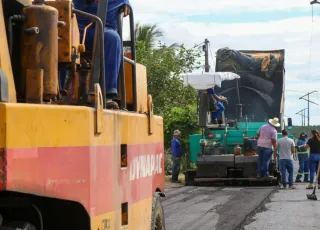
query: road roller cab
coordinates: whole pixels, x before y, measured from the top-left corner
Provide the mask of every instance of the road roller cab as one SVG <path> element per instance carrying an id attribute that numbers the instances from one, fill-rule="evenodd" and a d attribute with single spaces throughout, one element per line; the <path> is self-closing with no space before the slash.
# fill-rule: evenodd
<path id="1" fill-rule="evenodd" d="M 8 86 L 11 94 L 10 98 L 19 102 L 73 105 L 89 105 L 94 106 L 94 84 L 100 84 L 101 92 L 105 97 L 105 77 L 103 43 L 104 37 L 103 32 L 105 24 L 102 19 L 106 16 L 106 10 L 100 10 L 96 16 L 76 10 L 71 0 L 61 1 L 46 1 L 38 0 L 33 2 L 25 0 L 15 1 L 2 0 L 4 4 L 4 16 L 7 20 L 8 44 L 13 70 L 14 84 Z M 135 62 L 135 48 L 134 33 L 130 33 L 130 41 L 123 41 L 126 51 L 131 50 L 121 60 L 118 82 L 118 89 L 119 95 L 116 99 L 121 109 L 126 109 L 133 111 L 146 112 L 148 106 L 145 99 L 148 97 L 147 92 L 146 68 Z M 94 24 L 96 31 L 92 50 L 85 48 L 86 31 Z M 87 18 L 93 22 L 87 25 L 81 40 L 77 20 L 77 15 Z M 119 34 L 122 41 L 122 30 L 123 13 L 119 13 Z M 130 31 L 134 30 L 133 12 L 131 10 L 130 19 Z"/>

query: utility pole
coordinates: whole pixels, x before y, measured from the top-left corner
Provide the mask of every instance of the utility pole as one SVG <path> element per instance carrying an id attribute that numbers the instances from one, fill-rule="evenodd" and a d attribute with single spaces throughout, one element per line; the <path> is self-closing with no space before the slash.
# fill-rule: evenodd
<path id="1" fill-rule="evenodd" d="M 308 114 L 307 113 L 308 126 L 308 130 L 310 126 L 310 103 L 312 103 L 316 105 L 318 105 L 317 103 L 310 101 L 310 96 L 313 92 L 314 93 L 319 91 L 314 91 L 310 92 L 303 96 L 298 99 L 302 99 L 308 102 L 308 106 L 307 108 Z M 303 98 L 307 96 L 307 99 Z"/>
<path id="2" fill-rule="evenodd" d="M 209 57 L 208 59 L 209 55 L 208 46 L 209 42 L 208 39 L 205 39 L 203 47 L 203 50 L 205 54 L 205 72 L 209 72 L 210 67 L 209 62 Z"/>
<path id="3" fill-rule="evenodd" d="M 296 113 L 296 115 L 300 115 L 302 119 L 301 123 L 302 122 L 301 132 L 305 131 L 304 130 L 305 122 L 305 110 L 307 110 L 307 108 L 303 109 Z"/>

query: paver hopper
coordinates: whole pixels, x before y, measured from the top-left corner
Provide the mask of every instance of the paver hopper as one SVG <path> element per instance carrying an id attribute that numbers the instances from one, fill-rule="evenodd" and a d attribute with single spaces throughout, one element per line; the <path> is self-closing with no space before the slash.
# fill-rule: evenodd
<path id="1" fill-rule="evenodd" d="M 186 177 L 186 184 L 192 184 L 212 182 L 222 182 L 226 183 L 235 182 L 254 182 L 266 184 L 272 184 L 277 183 L 280 177 L 279 171 L 275 162 L 271 162 L 269 168 L 270 175 L 275 176 L 272 178 L 257 178 L 258 156 L 255 151 L 257 143 L 256 135 L 259 128 L 263 125 L 267 123 L 268 119 L 278 117 L 280 121 L 281 125 L 278 130 L 278 138 L 281 137 L 280 131 L 284 128 L 284 77 L 285 73 L 284 68 L 284 50 L 268 51 L 241 51 L 231 50 L 226 48 L 217 50 L 216 68 L 216 72 L 232 72 L 238 74 L 241 78 L 227 81 L 222 81 L 221 87 L 215 87 L 216 94 L 228 98 L 228 104 L 225 104 L 225 111 L 218 120 L 218 125 L 211 122 L 211 112 L 209 108 L 208 103 L 214 103 L 208 94 L 199 96 L 199 125 L 202 130 L 202 134 L 193 134 L 189 136 L 190 152 L 190 161 L 196 163 L 197 169 L 189 169 L 184 172 Z M 288 126 L 292 126 L 292 120 L 288 118 Z M 189 80 L 191 87 L 193 82 Z"/>

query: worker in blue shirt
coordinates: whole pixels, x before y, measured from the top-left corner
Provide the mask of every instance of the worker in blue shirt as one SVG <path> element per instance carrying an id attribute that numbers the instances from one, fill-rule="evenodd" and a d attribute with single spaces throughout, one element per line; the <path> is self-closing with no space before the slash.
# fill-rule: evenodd
<path id="1" fill-rule="evenodd" d="M 175 130 L 173 134 L 173 138 L 171 142 L 171 149 L 173 166 L 172 169 L 172 182 L 175 183 L 181 183 L 178 179 L 178 178 L 180 171 L 180 167 L 182 152 L 181 144 L 179 138 L 180 140 L 181 133 L 179 130 Z"/>
<path id="2" fill-rule="evenodd" d="M 226 99 L 225 97 L 216 95 L 214 88 L 210 88 L 206 90 L 199 90 L 198 93 L 199 98 L 201 94 L 202 93 L 206 93 L 211 95 L 217 100 L 216 104 L 216 108 L 217 110 L 213 112 L 211 112 L 211 117 L 213 125 L 214 124 L 218 124 L 217 118 L 219 118 L 225 109 L 223 102 L 227 100 Z"/>
<path id="3" fill-rule="evenodd" d="M 117 31 L 118 29 L 118 19 L 119 13 L 123 11 L 125 16 L 130 15 L 130 7 L 129 0 L 109 0 L 107 12 L 106 27 L 104 30 L 104 44 L 105 60 L 106 86 L 107 108 L 119 109 L 117 102 L 112 101 L 118 96 L 117 84 L 121 60 L 122 51 L 121 46 L 122 46 L 120 37 Z M 98 1 L 96 0 L 73 0 L 76 9 L 80 10 L 96 15 L 97 11 Z M 87 31 L 85 43 L 86 49 L 92 51 L 95 32 L 95 26 L 91 26 Z M 84 29 L 91 21 L 87 18 L 77 16 L 81 39 L 83 35 Z"/>
<path id="4" fill-rule="evenodd" d="M 309 156 L 308 151 L 305 146 L 306 146 L 307 142 L 306 135 L 305 133 L 301 133 L 299 138 L 297 142 L 297 151 L 299 163 L 299 168 L 298 173 L 296 178 L 296 182 L 302 182 L 302 178 L 304 175 L 304 182 L 309 182 Z"/>

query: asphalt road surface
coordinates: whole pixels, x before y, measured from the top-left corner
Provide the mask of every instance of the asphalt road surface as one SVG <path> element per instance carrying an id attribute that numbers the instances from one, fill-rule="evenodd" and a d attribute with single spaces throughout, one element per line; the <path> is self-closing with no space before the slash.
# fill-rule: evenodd
<path id="1" fill-rule="evenodd" d="M 263 207 L 265 203 L 276 189 L 276 186 L 268 187 L 204 187 L 186 186 L 184 187 L 168 189 L 166 192 L 166 196 L 162 201 L 165 213 L 166 227 L 167 230 L 215 230 L 213 229 L 224 230 L 243 229 L 244 226 L 257 211 Z"/>
<path id="2" fill-rule="evenodd" d="M 305 189 L 308 184 L 297 184 L 297 190 L 278 190 L 276 186 L 268 187 L 203 187 L 185 186 L 177 188 L 171 188 L 166 190 L 166 196 L 162 201 L 164 209 L 167 230 L 266 230 L 273 229 L 275 230 L 318 229 L 320 212 L 320 201 L 311 201 L 306 198 L 306 194 L 310 194 L 313 192 Z M 298 161 L 294 161 L 294 177 L 296 176 L 298 168 Z M 320 191 L 317 191 L 318 200 L 320 198 Z M 299 221 L 302 217 L 304 221 Z"/>

